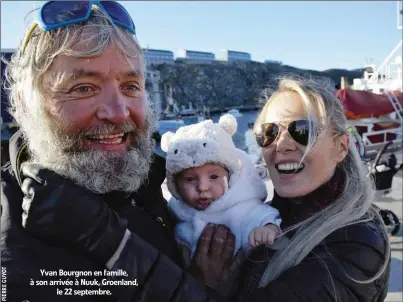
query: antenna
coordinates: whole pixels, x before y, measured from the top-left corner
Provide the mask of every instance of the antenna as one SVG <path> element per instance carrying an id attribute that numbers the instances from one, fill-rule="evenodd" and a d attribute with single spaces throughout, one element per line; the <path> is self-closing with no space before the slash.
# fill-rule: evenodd
<path id="1" fill-rule="evenodd" d="M 403 1 L 397 1 L 397 28 L 398 30 L 402 30 L 403 28 Z"/>

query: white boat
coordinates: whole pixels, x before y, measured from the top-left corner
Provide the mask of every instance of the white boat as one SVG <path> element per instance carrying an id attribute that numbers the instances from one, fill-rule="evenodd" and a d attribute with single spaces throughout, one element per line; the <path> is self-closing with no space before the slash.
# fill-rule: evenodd
<path id="1" fill-rule="evenodd" d="M 237 118 L 238 117 L 242 117 L 243 115 L 244 114 L 240 113 L 238 109 L 232 109 L 227 112 L 227 113 L 232 115 Z"/>
<path id="2" fill-rule="evenodd" d="M 188 125 L 194 124 L 205 120 L 204 114 L 193 108 L 191 103 L 189 103 L 189 108 L 184 108 L 184 106 L 180 112 L 179 109 L 172 97 L 170 95 L 168 105 L 163 115 L 162 119 L 158 121 L 158 134 L 161 136 L 166 132 L 170 131 L 175 133 L 179 128 Z M 172 110 L 169 108 L 172 107 Z"/>
<path id="3" fill-rule="evenodd" d="M 202 121 L 205 119 L 203 115 L 199 114 L 199 113 L 197 110 L 189 108 L 190 109 L 185 109 L 180 112 L 179 114 L 185 125 L 189 125 L 197 123 Z"/>
<path id="4" fill-rule="evenodd" d="M 401 51 L 403 40 L 402 38 L 378 68 L 374 64 L 366 65 L 363 78 L 354 79 L 352 89 L 341 89 L 337 92 L 344 105 L 355 105 L 356 108 L 354 113 L 358 116 L 347 116 L 353 138 L 360 152 L 360 155 L 368 159 L 373 158 L 380 149 L 390 141 L 393 141 L 388 150 L 390 152 L 401 150 L 403 139 L 403 112 L 402 61 Z M 369 109 L 371 109 L 371 115 L 369 115 Z M 342 86 L 345 86 L 342 80 Z"/>

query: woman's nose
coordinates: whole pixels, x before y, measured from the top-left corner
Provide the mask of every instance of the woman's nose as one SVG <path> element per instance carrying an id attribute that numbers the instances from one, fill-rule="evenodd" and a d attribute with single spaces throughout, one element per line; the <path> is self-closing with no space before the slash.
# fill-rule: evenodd
<path id="1" fill-rule="evenodd" d="M 278 139 L 276 143 L 276 151 L 282 153 L 286 153 L 286 152 L 295 150 L 296 146 L 294 141 L 290 136 L 287 130 L 283 130 L 279 135 Z"/>

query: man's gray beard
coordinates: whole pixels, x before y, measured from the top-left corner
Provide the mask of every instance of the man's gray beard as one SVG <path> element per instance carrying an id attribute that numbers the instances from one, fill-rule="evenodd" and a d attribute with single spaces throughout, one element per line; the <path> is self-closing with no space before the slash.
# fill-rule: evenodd
<path id="1" fill-rule="evenodd" d="M 139 130 L 134 123 L 122 125 L 124 129 L 130 128 L 133 142 L 126 153 L 122 156 L 122 152 L 104 151 L 91 149 L 77 152 L 64 151 L 67 150 L 75 150 L 82 145 L 78 143 L 84 135 L 94 134 L 103 130 L 91 131 L 76 137 L 63 136 L 49 117 L 44 112 L 23 118 L 20 123 L 21 129 L 28 142 L 32 161 L 61 175 L 72 180 L 77 184 L 97 193 L 104 193 L 115 191 L 135 192 L 147 178 L 154 151 L 155 143 L 151 136 L 155 128 L 156 117 L 150 107 L 147 115 L 146 130 Z M 111 125 L 105 125 L 104 129 L 121 129 L 122 127 Z"/>

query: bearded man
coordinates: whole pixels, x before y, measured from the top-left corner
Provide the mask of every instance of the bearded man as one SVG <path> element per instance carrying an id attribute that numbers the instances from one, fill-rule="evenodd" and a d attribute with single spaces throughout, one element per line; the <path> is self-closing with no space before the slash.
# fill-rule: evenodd
<path id="1" fill-rule="evenodd" d="M 173 227 L 160 186 L 165 178 L 165 160 L 154 154 L 154 143 L 151 137 L 157 120 L 145 90 L 145 68 L 143 52 L 135 36 L 135 26 L 129 14 L 119 3 L 112 1 L 49 1 L 42 6 L 36 19 L 7 66 L 6 73 L 12 114 L 20 126 L 20 130 L 10 141 L 10 162 L 2 170 L 1 205 L 1 259 L 6 282 L 1 291 L 8 301 L 196 301 L 215 300 L 218 295 L 181 268 L 182 262 L 173 234 Z M 191 271 L 211 287 L 218 290 L 236 263 L 230 261 L 234 246 L 234 236 L 222 227 L 207 227 L 202 238 Z"/>

